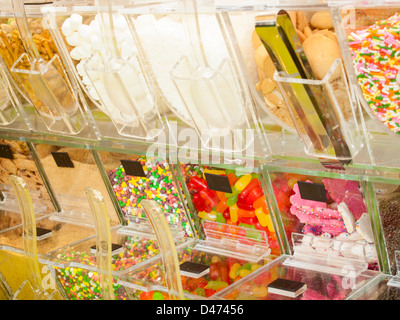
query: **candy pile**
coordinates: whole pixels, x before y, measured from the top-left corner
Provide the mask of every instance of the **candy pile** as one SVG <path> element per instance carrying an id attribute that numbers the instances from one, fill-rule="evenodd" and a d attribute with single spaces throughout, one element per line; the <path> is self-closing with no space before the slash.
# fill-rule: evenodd
<path id="1" fill-rule="evenodd" d="M 87 270 L 75 267 L 68 267 L 66 268 L 57 268 L 57 276 L 69 299 L 74 300 L 82 300 L 101 299 L 101 291 L 97 272 Z M 136 264 L 146 260 L 159 253 L 158 245 L 154 240 L 150 240 L 133 237 L 127 237 L 124 246 L 124 251 L 112 257 L 112 267 L 113 271 L 122 271 Z M 94 255 L 86 252 L 71 251 L 66 253 L 62 253 L 58 255 L 58 259 L 63 262 L 74 262 L 90 266 L 96 266 L 96 259 Z M 117 277 L 114 277 L 113 284 L 115 298 L 119 300 L 126 300 L 127 296 L 125 290 L 121 285 L 117 283 Z"/>
<path id="2" fill-rule="evenodd" d="M 261 267 L 265 261 L 263 260 L 256 263 L 252 263 L 230 257 L 226 257 L 215 255 L 210 256 L 202 252 L 194 250 L 186 253 L 184 257 L 180 259 L 180 262 L 189 261 L 205 264 L 209 266 L 209 273 L 199 278 L 194 278 L 181 275 L 182 284 L 184 292 L 205 297 L 210 297 L 235 282 L 236 282 Z M 163 270 L 159 265 L 143 271 L 135 276 L 139 278 L 145 279 L 151 283 L 156 283 L 160 282 L 164 284 Z M 143 300 L 160 300 L 169 299 L 167 294 L 154 291 L 137 292 L 138 299 Z"/>
<path id="3" fill-rule="evenodd" d="M 321 237 L 335 240 L 342 245 L 338 250 L 344 255 L 348 256 L 365 258 L 370 264 L 370 268 L 374 268 L 377 260 L 372 229 L 369 220 L 367 209 L 364 203 L 363 197 L 356 181 L 349 181 L 338 179 L 316 179 L 309 177 L 275 173 L 271 176 L 276 199 L 281 212 L 282 218 L 288 238 L 291 239 L 291 232 L 306 234 L 311 236 L 310 241 L 317 245 Z M 328 202 L 326 203 L 315 201 L 302 199 L 299 190 L 297 180 L 302 181 L 318 183 L 324 186 Z M 336 252 L 337 248 L 330 248 Z"/>
<path id="4" fill-rule="evenodd" d="M 345 278 L 337 275 L 325 273 L 320 273 L 309 270 L 303 269 L 299 271 L 294 268 L 285 266 L 281 264 L 274 266 L 258 275 L 249 281 L 244 283 L 224 296 L 223 298 L 230 300 L 318 300 L 344 300 L 351 291 L 348 287 L 343 286 Z M 278 278 L 282 278 L 302 282 L 307 285 L 307 290 L 296 298 L 292 298 L 268 292 L 268 285 Z M 360 282 L 365 279 L 355 278 Z"/>
<path id="5" fill-rule="evenodd" d="M 141 164 L 146 177 L 127 176 L 122 165 L 115 169 L 108 172 L 108 176 L 117 199 L 122 210 L 126 217 L 145 217 L 145 213 L 141 209 L 140 201 L 144 199 L 155 200 L 162 208 L 165 211 L 168 222 L 172 225 L 181 225 L 188 235 L 192 235 L 190 225 L 185 214 L 185 210 L 179 196 L 178 190 L 171 173 L 169 166 L 165 160 L 158 160 L 154 158 L 146 159 L 144 156 L 137 159 Z"/>
<path id="6" fill-rule="evenodd" d="M 386 20 L 382 20 L 363 30 L 352 32 L 348 37 L 350 49 L 357 75 L 358 81 L 367 102 L 372 110 L 379 120 L 383 122 L 387 127 L 396 133 L 400 134 L 400 120 L 399 116 L 400 106 L 400 96 L 398 83 L 396 79 L 398 75 L 399 66 L 400 40 L 400 15 L 396 14 Z"/>
<path id="7" fill-rule="evenodd" d="M 245 174 L 238 177 L 233 170 L 215 170 L 195 165 L 182 165 L 182 171 L 185 177 L 188 189 L 192 197 L 192 201 L 197 210 L 199 218 L 247 228 L 265 231 L 268 237 L 268 242 L 273 254 L 279 254 L 279 247 L 272 220 L 264 194 L 257 174 Z M 226 193 L 209 189 L 203 173 L 207 173 L 227 176 L 233 193 Z"/>

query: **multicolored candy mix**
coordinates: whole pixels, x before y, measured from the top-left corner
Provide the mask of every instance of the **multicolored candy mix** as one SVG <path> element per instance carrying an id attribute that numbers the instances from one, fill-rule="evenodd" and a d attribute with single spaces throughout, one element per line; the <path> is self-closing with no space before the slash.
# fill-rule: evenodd
<path id="1" fill-rule="evenodd" d="M 350 33 L 348 37 L 350 49 L 357 75 L 358 81 L 367 102 L 372 110 L 379 120 L 383 122 L 387 127 L 396 133 L 400 135 L 400 88 L 398 84 L 397 78 L 400 67 L 400 15 L 396 14 L 388 19 L 379 21 L 364 30 L 361 30 Z"/>

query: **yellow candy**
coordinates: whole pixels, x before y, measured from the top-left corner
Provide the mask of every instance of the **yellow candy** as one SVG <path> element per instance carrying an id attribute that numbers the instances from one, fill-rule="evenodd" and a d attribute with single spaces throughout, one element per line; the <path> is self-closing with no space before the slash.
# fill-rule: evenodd
<path id="1" fill-rule="evenodd" d="M 203 177 L 205 180 L 205 176 L 204 174 L 206 173 L 218 175 L 224 175 L 225 173 L 225 171 L 223 170 L 217 170 L 205 169 L 203 173 Z"/>
<path id="2" fill-rule="evenodd" d="M 260 207 L 255 210 L 255 214 L 259 222 L 263 227 L 267 226 L 268 222 L 268 215 L 265 213 L 264 212 L 262 207 Z"/>
<path id="3" fill-rule="evenodd" d="M 252 176 L 249 174 L 242 176 L 235 184 L 236 189 L 240 191 L 241 191 L 249 184 L 252 179 Z"/>
<path id="4" fill-rule="evenodd" d="M 242 266 L 238 263 L 234 263 L 231 268 L 229 272 L 229 276 L 231 279 L 235 279 L 237 275 L 237 270 Z"/>
<path id="5" fill-rule="evenodd" d="M 267 214 L 267 226 L 270 232 L 274 232 L 275 231 L 274 228 L 271 216 L 270 214 Z"/>
<path id="6" fill-rule="evenodd" d="M 245 269 L 242 269 L 241 271 L 240 269 L 239 276 L 243 277 L 242 278 L 246 276 L 252 272 L 252 270 Z"/>
<path id="7" fill-rule="evenodd" d="M 203 219 L 207 220 L 211 220 L 215 221 L 216 219 L 216 215 L 215 211 L 213 211 L 209 213 L 205 212 L 206 211 L 202 211 L 198 213 L 198 216 Z"/>
<path id="8" fill-rule="evenodd" d="M 261 267 L 261 265 L 257 264 L 252 264 L 251 267 L 251 271 L 254 271 Z"/>
<path id="9" fill-rule="evenodd" d="M 230 216 L 231 221 L 234 223 L 236 223 L 238 220 L 238 209 L 239 209 L 235 203 L 234 205 L 229 208 Z"/>
<path id="10" fill-rule="evenodd" d="M 260 298 L 265 297 L 268 293 L 268 289 L 266 287 L 260 286 L 258 287 L 254 287 L 252 290 L 252 294 L 253 292 L 254 297 L 258 297 Z"/>

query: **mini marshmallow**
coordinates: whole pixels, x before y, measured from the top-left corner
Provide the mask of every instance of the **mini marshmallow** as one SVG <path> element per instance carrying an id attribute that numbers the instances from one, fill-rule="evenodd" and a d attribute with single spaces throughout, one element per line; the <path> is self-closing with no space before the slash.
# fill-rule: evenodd
<path id="1" fill-rule="evenodd" d="M 96 34 L 92 34 L 90 39 L 92 50 L 97 51 L 105 50 L 104 49 L 104 45 L 102 39 Z"/>
<path id="2" fill-rule="evenodd" d="M 88 94 L 95 100 L 99 100 L 99 96 L 95 88 L 94 89 L 93 87 L 89 89 Z"/>
<path id="3" fill-rule="evenodd" d="M 124 31 L 128 28 L 128 24 L 127 24 L 126 20 L 123 15 L 117 15 L 119 16 L 115 17 L 114 22 L 115 28 L 120 31 Z"/>
<path id="4" fill-rule="evenodd" d="M 81 61 L 80 63 L 77 64 L 76 67 L 78 74 L 82 77 L 86 76 L 86 73 L 84 65 Z"/>
<path id="5" fill-rule="evenodd" d="M 89 25 L 90 29 L 92 34 L 98 34 L 96 35 L 101 36 L 101 32 L 99 22 L 95 19 L 91 21 Z"/>
<path id="6" fill-rule="evenodd" d="M 78 31 L 79 28 L 82 23 L 83 18 L 82 17 L 81 15 L 75 13 L 70 16 L 70 26 L 73 31 Z"/>
<path id="7" fill-rule="evenodd" d="M 81 60 L 81 56 L 80 52 L 81 48 L 79 47 L 75 47 L 75 48 L 71 50 L 70 55 L 73 60 L 79 60 L 77 61 Z"/>
<path id="8" fill-rule="evenodd" d="M 91 41 L 92 31 L 90 26 L 83 24 L 79 26 L 78 33 L 79 35 L 83 41 L 89 42 Z"/>
<path id="9" fill-rule="evenodd" d="M 92 83 L 89 77 L 87 76 L 83 76 L 82 79 L 82 83 L 83 83 L 87 86 L 91 86 L 92 84 Z"/>
<path id="10" fill-rule="evenodd" d="M 356 229 L 357 231 L 367 242 L 372 243 L 374 242 L 373 232 L 371 226 L 368 215 L 367 213 L 363 213 L 359 220 L 356 223 Z"/>
<path id="11" fill-rule="evenodd" d="M 348 208 L 345 202 L 341 202 L 338 206 L 338 210 L 341 215 L 345 225 L 348 232 L 348 233 L 352 233 L 355 229 L 355 219 L 353 215 Z"/>
<path id="12" fill-rule="evenodd" d="M 74 47 L 79 46 L 80 46 L 82 41 L 80 36 L 79 36 L 78 32 L 73 32 L 71 35 L 66 37 L 66 40 L 69 45 Z"/>
<path id="13" fill-rule="evenodd" d="M 70 25 L 70 18 L 67 18 L 64 22 L 61 28 L 61 30 L 64 36 L 68 37 L 68 36 L 72 35 L 74 31 L 72 29 Z"/>

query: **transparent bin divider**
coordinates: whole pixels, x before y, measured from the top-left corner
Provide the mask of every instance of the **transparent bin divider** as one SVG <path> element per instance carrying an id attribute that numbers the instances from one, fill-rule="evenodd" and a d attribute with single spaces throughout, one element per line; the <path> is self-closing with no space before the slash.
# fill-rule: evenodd
<path id="1" fill-rule="evenodd" d="M 60 294 L 56 288 L 50 295 L 43 287 L 43 281 L 39 264 L 37 245 L 37 231 L 35 214 L 32 203 L 29 191 L 25 182 L 22 178 L 13 175 L 10 176 L 10 180 L 17 196 L 18 203 L 21 209 L 22 223 L 23 232 L 22 233 L 24 254 L 27 260 L 28 268 L 30 272 L 30 279 L 25 280 L 24 282 L 15 294 L 14 299 L 18 296 L 20 290 L 27 285 L 29 285 L 33 291 L 35 301 L 36 300 L 48 300 L 53 299 L 56 295 L 60 298 Z"/>
<path id="2" fill-rule="evenodd" d="M 59 206 L 58 210 L 51 215 L 51 219 L 55 221 L 80 225 L 92 228 L 94 227 L 94 222 L 84 191 L 86 187 L 95 187 L 102 193 L 106 203 L 112 225 L 119 224 L 120 222 L 119 214 L 115 209 L 99 167 L 97 153 L 93 150 L 82 147 L 66 147 L 54 145 L 42 144 L 35 144 L 34 147 L 40 161 L 44 174 L 48 180 L 55 198 Z"/>
<path id="3" fill-rule="evenodd" d="M 395 252 L 396 260 L 396 266 L 397 270 L 395 275 L 387 282 L 388 286 L 393 286 L 395 287 L 400 288 L 400 250 L 399 250 Z"/>
<path id="4" fill-rule="evenodd" d="M 345 73 L 340 59 L 337 59 L 332 65 L 329 71 L 322 80 L 305 80 L 281 73 L 275 72 L 274 77 L 283 94 L 296 127 L 296 129 L 304 144 L 304 148 L 306 153 L 313 156 L 331 159 L 350 160 L 358 153 L 363 146 L 363 136 L 359 125 L 358 108 L 351 97 Z M 336 117 L 339 124 L 339 128 L 329 127 L 329 123 L 324 126 L 324 121 L 330 117 Z M 309 94 L 313 95 L 322 111 L 320 116 L 316 110 Z M 340 130 L 342 137 L 328 134 L 334 130 Z M 334 146 L 331 139 L 337 139 Z"/>
<path id="5" fill-rule="evenodd" d="M 344 276 L 357 277 L 369 267 L 366 261 L 365 245 L 361 244 L 353 246 L 346 241 L 342 241 L 334 239 L 321 237 L 316 237 L 305 234 L 292 233 L 293 248 L 294 252 L 292 256 L 285 261 L 284 265 L 292 266 L 328 273 Z"/>

